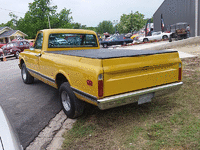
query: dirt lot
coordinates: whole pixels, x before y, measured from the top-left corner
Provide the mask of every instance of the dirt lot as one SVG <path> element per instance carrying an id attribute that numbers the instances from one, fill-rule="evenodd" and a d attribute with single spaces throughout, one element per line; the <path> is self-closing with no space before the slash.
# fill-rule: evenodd
<path id="1" fill-rule="evenodd" d="M 198 44 L 189 45 L 184 47 L 176 47 L 175 49 L 179 50 L 180 51 L 194 55 L 199 55 L 200 57 L 200 42 L 198 46 Z"/>
<path id="2" fill-rule="evenodd" d="M 103 111 L 100 110 L 95 107 L 89 107 L 83 116 L 79 118 L 70 131 L 65 133 L 65 140 L 63 144 L 63 149 L 97 149 L 130 150 L 141 150 L 145 149 L 150 150 L 195 150 L 200 149 L 200 91 L 199 93 L 200 85 L 200 45 L 189 45 L 187 46 L 174 48 L 180 51 L 198 56 L 199 57 L 187 58 L 182 59 L 183 65 L 183 80 L 184 84 L 178 92 L 165 96 L 154 99 L 151 103 L 141 105 L 133 104 Z"/>

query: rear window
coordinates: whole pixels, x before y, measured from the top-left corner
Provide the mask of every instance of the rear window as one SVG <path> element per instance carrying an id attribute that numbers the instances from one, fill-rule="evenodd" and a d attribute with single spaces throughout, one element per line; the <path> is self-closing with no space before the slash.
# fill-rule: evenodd
<path id="1" fill-rule="evenodd" d="M 79 47 L 96 47 L 98 46 L 96 38 L 96 36 L 92 34 L 72 34 L 60 33 L 58 34 L 50 34 L 48 43 L 48 47 L 51 48 L 62 48 Z"/>

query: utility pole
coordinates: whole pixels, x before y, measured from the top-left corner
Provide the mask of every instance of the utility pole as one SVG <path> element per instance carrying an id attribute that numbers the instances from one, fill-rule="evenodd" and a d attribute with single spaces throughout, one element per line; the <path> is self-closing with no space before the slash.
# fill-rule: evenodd
<path id="1" fill-rule="evenodd" d="M 116 32 L 116 26 L 118 22 L 118 20 L 113 20 L 113 23 L 115 27 L 115 34 Z"/>
<path id="2" fill-rule="evenodd" d="M 195 0 L 195 37 L 199 36 L 198 35 L 198 6 L 199 8 L 198 4 L 198 0 Z"/>
<path id="3" fill-rule="evenodd" d="M 48 13 L 48 17 L 49 29 L 51 29 L 51 27 L 49 18 L 49 14 Z"/>
<path id="4" fill-rule="evenodd" d="M 47 15 L 48 17 L 49 29 L 51 29 L 50 21 L 49 16 L 49 10 Z M 48 7 L 48 9 L 50 5 L 50 1 L 47 3 Z"/>
<path id="5" fill-rule="evenodd" d="M 131 9 L 131 15 L 130 19 L 131 27 L 130 28 L 132 34 L 133 23 L 132 21 L 134 21 L 132 19 L 133 13 Z"/>

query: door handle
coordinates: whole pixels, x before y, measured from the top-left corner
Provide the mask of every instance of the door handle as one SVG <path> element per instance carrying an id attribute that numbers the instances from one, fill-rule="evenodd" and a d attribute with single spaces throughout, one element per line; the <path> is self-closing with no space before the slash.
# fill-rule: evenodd
<path id="1" fill-rule="evenodd" d="M 34 56 L 38 57 L 41 57 L 43 55 L 41 54 L 39 54 Z"/>

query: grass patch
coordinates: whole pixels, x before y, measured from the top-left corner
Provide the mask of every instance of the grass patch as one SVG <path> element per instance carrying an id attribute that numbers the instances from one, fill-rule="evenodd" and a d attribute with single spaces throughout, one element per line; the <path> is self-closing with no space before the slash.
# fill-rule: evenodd
<path id="1" fill-rule="evenodd" d="M 128 105 L 103 111 L 93 106 L 88 106 L 84 115 L 76 121 L 72 129 L 65 133 L 65 140 L 63 144 L 63 149 L 122 149 L 120 150 L 133 149 L 163 150 L 172 149 L 188 149 L 195 150 L 200 149 L 200 91 L 199 93 L 200 85 L 199 58 L 183 59 L 183 80 L 184 84 L 179 91 L 170 95 L 157 98 L 150 103 L 141 105 L 133 104 Z"/>

